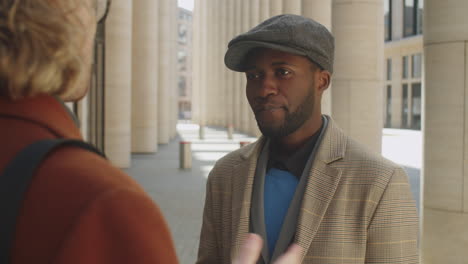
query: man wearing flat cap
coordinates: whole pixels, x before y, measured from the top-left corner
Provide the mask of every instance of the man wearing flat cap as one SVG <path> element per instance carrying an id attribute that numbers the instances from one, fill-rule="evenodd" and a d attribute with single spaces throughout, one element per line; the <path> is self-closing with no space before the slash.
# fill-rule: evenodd
<path id="1" fill-rule="evenodd" d="M 225 64 L 229 69 L 245 73 L 247 79 L 246 94 L 263 136 L 257 141 L 227 155 L 218 161 L 208 178 L 205 204 L 198 259 L 197 263 L 229 263 L 239 255 L 241 245 L 249 233 L 257 233 L 264 241 L 258 263 L 272 263 L 293 244 L 299 245 L 302 250 L 299 263 L 321 263 L 325 264 L 346 263 L 419 263 L 417 246 L 418 218 L 414 200 L 410 191 L 407 176 L 401 167 L 368 150 L 364 146 L 347 136 L 330 117 L 321 114 L 321 97 L 330 84 L 333 71 L 334 47 L 334 38 L 324 26 L 312 20 L 297 15 L 279 15 L 266 20 L 249 31 L 236 37 L 229 43 L 225 58 Z"/>

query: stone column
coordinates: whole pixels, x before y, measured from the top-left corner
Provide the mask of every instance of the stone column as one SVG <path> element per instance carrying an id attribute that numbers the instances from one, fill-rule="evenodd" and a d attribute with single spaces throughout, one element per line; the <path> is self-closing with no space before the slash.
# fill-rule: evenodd
<path id="1" fill-rule="evenodd" d="M 206 26 L 207 36 L 207 40 L 205 48 L 206 52 L 206 56 L 202 57 L 208 62 L 206 68 L 204 68 L 206 77 L 205 83 L 206 91 L 205 95 L 206 99 L 206 110 L 207 125 L 214 125 L 213 110 L 214 106 L 213 97 L 213 74 L 209 74 L 215 70 L 213 63 L 215 63 L 215 59 L 213 58 L 214 40 L 214 24 L 215 22 L 213 17 L 215 13 L 213 0 L 207 0 L 207 6 L 206 4 L 207 12 L 207 22 Z"/>
<path id="2" fill-rule="evenodd" d="M 208 104 L 207 95 L 207 87 L 208 65 L 208 44 L 209 46 L 208 37 L 208 0 L 200 0 L 201 2 L 200 8 L 201 26 L 200 36 L 201 38 L 200 61 L 201 59 L 200 67 L 201 65 L 200 74 L 200 109 L 201 113 L 200 124 L 203 127 L 207 125 L 208 118 L 207 115 Z"/>
<path id="3" fill-rule="evenodd" d="M 200 124 L 201 120 L 201 90 L 202 70 L 201 65 L 202 61 L 201 58 L 202 46 L 201 44 L 202 40 L 202 36 L 205 30 L 202 26 L 202 3 L 205 0 L 194 0 L 193 21 L 193 33 L 193 48 L 192 55 L 193 53 L 192 68 L 192 83 L 193 81 L 192 90 L 192 122 Z"/>
<path id="4" fill-rule="evenodd" d="M 105 72 L 106 76 L 105 85 L 105 136 L 104 140 L 105 152 L 110 161 L 117 166 L 122 168 L 126 168 L 130 166 L 131 138 L 131 102 L 132 44 L 132 2 L 124 0 L 115 0 L 112 4 L 106 24 L 106 36 Z"/>
<path id="5" fill-rule="evenodd" d="M 332 9 L 333 13 L 332 24 L 335 37 L 335 62 L 332 95 L 333 102 L 332 107 L 333 117 L 348 135 L 363 143 L 376 152 L 381 153 L 381 147 L 383 120 L 381 112 L 382 108 L 383 64 L 384 45 L 383 32 L 383 1 L 377 0 L 362 1 L 358 0 L 333 0 Z"/>
<path id="6" fill-rule="evenodd" d="M 214 63 L 216 76 L 214 86 L 214 93 L 216 97 L 213 98 L 215 105 L 214 114 L 215 112 L 215 125 L 223 127 L 225 121 L 226 105 L 224 104 L 225 98 L 226 79 L 223 78 L 225 73 L 225 69 L 221 53 L 224 40 L 224 33 L 225 31 L 224 26 L 226 22 L 226 16 L 225 12 L 223 12 L 225 4 L 223 0 L 217 0 L 215 7 L 215 18 L 217 22 L 215 24 L 215 46 L 214 53 L 215 63 Z"/>
<path id="7" fill-rule="evenodd" d="M 171 28 L 170 37 L 172 42 L 171 49 L 171 83 L 170 87 L 171 97 L 170 105 L 171 109 L 170 121 L 170 139 L 174 139 L 177 134 L 176 128 L 178 119 L 178 97 L 179 93 L 178 86 L 178 40 L 178 18 L 179 14 L 178 9 L 178 5 L 177 1 L 171 1 L 171 12 L 170 10 Z"/>
<path id="8" fill-rule="evenodd" d="M 249 117 L 249 105 L 247 101 L 245 92 L 246 82 L 245 76 L 242 73 L 241 78 L 241 95 L 240 93 L 241 99 L 240 103 L 241 111 L 241 128 L 240 126 L 241 131 L 245 133 L 249 133 L 250 122 Z M 251 0 L 242 0 L 242 28 L 241 32 L 246 32 L 251 28 L 250 15 L 250 11 L 252 6 L 251 4 Z"/>
<path id="9" fill-rule="evenodd" d="M 320 23 L 326 27 L 331 31 L 332 17 L 332 0 L 302 0 L 302 15 L 306 17 L 310 18 Z M 322 114 L 332 115 L 332 110 L 331 85 L 325 92 L 322 97 Z"/>
<path id="10" fill-rule="evenodd" d="M 222 44 L 222 66 L 225 70 L 226 76 L 226 95 L 225 101 L 227 108 L 227 115 L 226 126 L 234 125 L 234 113 L 235 109 L 234 98 L 234 89 L 236 88 L 234 84 L 234 80 L 235 76 L 233 72 L 227 68 L 224 64 L 224 55 L 227 49 L 228 42 L 235 36 L 234 29 L 235 31 L 235 14 L 234 10 L 235 6 L 235 1 L 227 0 L 225 1 L 226 9 L 226 13 L 227 19 L 225 40 Z"/>
<path id="11" fill-rule="evenodd" d="M 282 14 L 283 12 L 283 0 L 270 0 L 270 15 L 271 17 Z"/>
<path id="12" fill-rule="evenodd" d="M 261 22 L 260 15 L 261 12 L 260 7 L 260 0 L 251 0 L 250 21 L 250 28 L 252 28 L 259 24 Z M 259 135 L 259 131 L 255 117 L 248 102 L 246 99 L 248 112 L 249 120 L 249 127 L 248 132 L 249 134 L 254 136 Z"/>
<path id="13" fill-rule="evenodd" d="M 263 21 L 269 18 L 270 16 L 270 0 L 260 0 L 260 21 Z"/>
<path id="14" fill-rule="evenodd" d="M 158 1 L 150 0 L 141 0 L 139 1 L 133 1 L 133 16 L 132 57 L 132 117 L 131 121 L 132 127 L 132 152 L 155 152 L 157 149 L 157 82 L 157 75 L 158 53 L 158 36 L 155 30 L 158 26 L 158 9 Z"/>
<path id="15" fill-rule="evenodd" d="M 294 14 L 301 15 L 301 0 L 283 0 L 283 12 L 286 14 Z"/>
<path id="16" fill-rule="evenodd" d="M 447 263 L 459 264 L 465 263 L 468 258 L 468 166 L 468 63 L 468 15 L 468 1 L 462 0 L 441 1 L 437 0 L 425 0 L 424 29 L 425 81 L 423 125 L 424 137 L 424 174 L 422 252 L 424 264 Z"/>
<path id="17" fill-rule="evenodd" d="M 170 22 L 171 20 L 171 0 L 159 0 L 159 24 L 158 28 L 159 32 L 159 64 L 158 71 L 159 69 L 158 92 L 158 142 L 161 144 L 165 144 L 169 143 L 170 137 L 170 116 L 171 84 L 172 83 L 170 70 L 172 65 L 171 60 L 172 55 L 171 52 L 172 39 L 170 38 L 171 32 Z"/>
<path id="18" fill-rule="evenodd" d="M 241 125 L 240 124 L 240 110 L 241 90 L 240 85 L 241 87 L 241 77 L 239 73 L 230 70 L 233 76 L 233 125 L 236 130 L 240 130 Z M 238 35 L 241 31 L 242 25 L 242 14 L 241 16 L 242 8 L 242 1 L 238 0 L 240 1 L 235 1 L 233 10 L 234 22 L 233 34 L 231 39 Z"/>

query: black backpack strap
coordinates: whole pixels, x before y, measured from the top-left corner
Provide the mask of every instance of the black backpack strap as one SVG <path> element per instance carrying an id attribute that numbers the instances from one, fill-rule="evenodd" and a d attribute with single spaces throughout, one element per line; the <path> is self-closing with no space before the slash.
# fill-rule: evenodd
<path id="1" fill-rule="evenodd" d="M 45 160 L 49 153 L 62 146 L 74 146 L 88 150 L 101 156 L 106 157 L 102 153 L 93 146 L 82 141 L 66 139 L 48 139 L 35 142 L 20 151 L 6 167 L 0 177 L 0 263 L 5 264 L 10 263 L 10 253 L 12 244 L 15 234 L 17 217 L 22 204 L 24 195 L 28 188 L 37 167 Z"/>

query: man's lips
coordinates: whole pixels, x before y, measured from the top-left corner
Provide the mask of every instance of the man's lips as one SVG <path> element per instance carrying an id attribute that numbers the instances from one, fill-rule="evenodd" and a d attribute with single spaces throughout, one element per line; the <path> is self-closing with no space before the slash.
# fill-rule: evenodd
<path id="1" fill-rule="evenodd" d="M 266 111 L 284 110 L 286 111 L 287 110 L 285 106 L 281 105 L 277 105 L 265 104 L 267 105 L 262 105 L 255 107 L 254 112 L 257 114 Z"/>

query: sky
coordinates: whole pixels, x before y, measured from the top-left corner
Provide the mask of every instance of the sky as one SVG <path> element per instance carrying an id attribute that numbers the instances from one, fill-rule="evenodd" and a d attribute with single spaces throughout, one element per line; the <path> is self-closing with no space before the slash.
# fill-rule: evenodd
<path id="1" fill-rule="evenodd" d="M 194 1 L 195 0 L 178 0 L 178 6 L 193 11 Z"/>

